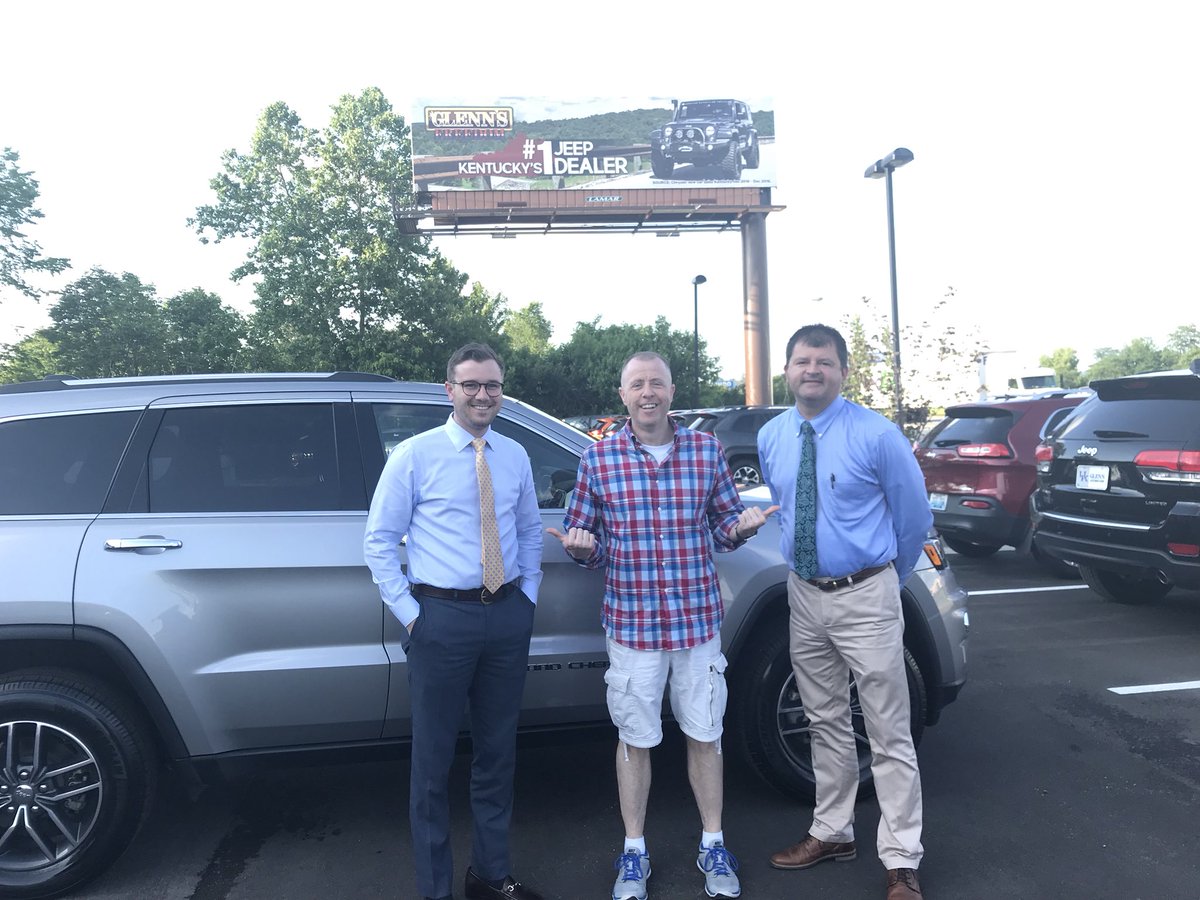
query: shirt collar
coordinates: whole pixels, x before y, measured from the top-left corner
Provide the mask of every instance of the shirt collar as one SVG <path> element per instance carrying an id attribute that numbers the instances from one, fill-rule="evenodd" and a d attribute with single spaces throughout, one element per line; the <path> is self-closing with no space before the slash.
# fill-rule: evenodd
<path id="1" fill-rule="evenodd" d="M 840 393 L 823 411 L 813 418 L 809 419 L 816 434 L 820 436 L 826 431 L 833 421 L 844 408 L 847 401 Z M 805 418 L 801 416 L 797 407 L 794 404 L 790 411 L 792 431 L 798 436 Z"/>
<path id="2" fill-rule="evenodd" d="M 461 451 L 471 444 L 476 437 L 457 423 L 452 414 L 448 417 L 445 427 L 446 433 L 456 451 Z M 490 445 L 491 426 L 482 437 Z"/>
<path id="3" fill-rule="evenodd" d="M 627 420 L 618 434 L 623 435 L 624 439 L 628 442 L 631 449 L 641 452 L 641 447 L 647 446 L 636 435 L 632 428 L 631 420 Z M 669 420 L 672 422 L 672 438 L 670 443 L 673 445 L 677 442 L 681 426 L 673 420 Z"/>

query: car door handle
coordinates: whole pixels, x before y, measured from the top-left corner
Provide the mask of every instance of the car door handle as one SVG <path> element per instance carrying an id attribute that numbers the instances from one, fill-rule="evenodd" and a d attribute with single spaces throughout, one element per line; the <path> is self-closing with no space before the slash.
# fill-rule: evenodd
<path id="1" fill-rule="evenodd" d="M 174 539 L 169 539 L 159 536 L 147 536 L 138 538 L 124 539 L 109 539 L 105 541 L 105 549 L 109 551 L 133 551 L 181 549 L 182 541 Z"/>

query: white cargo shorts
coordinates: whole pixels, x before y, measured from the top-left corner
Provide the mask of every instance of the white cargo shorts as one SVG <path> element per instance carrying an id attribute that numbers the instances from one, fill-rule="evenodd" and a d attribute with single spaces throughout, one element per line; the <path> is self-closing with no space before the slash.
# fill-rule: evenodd
<path id="1" fill-rule="evenodd" d="M 665 688 L 669 685 L 671 709 L 682 731 L 696 741 L 710 743 L 720 740 L 728 693 L 725 677 L 727 661 L 722 652 L 719 636 L 706 643 L 684 650 L 636 650 L 620 644 L 609 638 L 607 644 L 610 666 L 605 675 L 608 709 L 621 741 L 631 747 L 652 748 L 662 741 L 662 702 Z"/>

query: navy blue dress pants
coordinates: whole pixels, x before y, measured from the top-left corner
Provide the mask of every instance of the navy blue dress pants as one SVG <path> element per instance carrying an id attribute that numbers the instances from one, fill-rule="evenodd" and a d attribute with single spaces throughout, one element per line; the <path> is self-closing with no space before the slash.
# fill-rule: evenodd
<path id="1" fill-rule="evenodd" d="M 511 872 L 508 832 L 512 813 L 517 726 L 526 673 L 535 605 L 517 590 L 504 599 L 489 604 L 425 597 L 418 598 L 422 609 L 406 647 L 413 727 L 410 791 L 410 816 L 414 866 L 419 896 L 436 897 L 452 895 L 454 878 L 450 834 L 448 779 L 464 711 L 468 708 L 472 749 L 470 796 L 473 824 L 471 866 L 477 875 L 486 879 L 502 879 Z"/>

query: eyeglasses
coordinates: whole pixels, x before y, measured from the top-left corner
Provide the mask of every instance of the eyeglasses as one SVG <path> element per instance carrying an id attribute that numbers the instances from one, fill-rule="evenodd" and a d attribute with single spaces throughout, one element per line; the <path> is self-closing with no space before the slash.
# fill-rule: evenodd
<path id="1" fill-rule="evenodd" d="M 474 396 L 478 394 L 481 388 L 485 389 L 488 396 L 493 397 L 498 397 L 502 394 L 503 388 L 503 382 L 489 381 L 489 382 L 467 381 L 449 383 L 457 385 L 469 396 Z"/>

